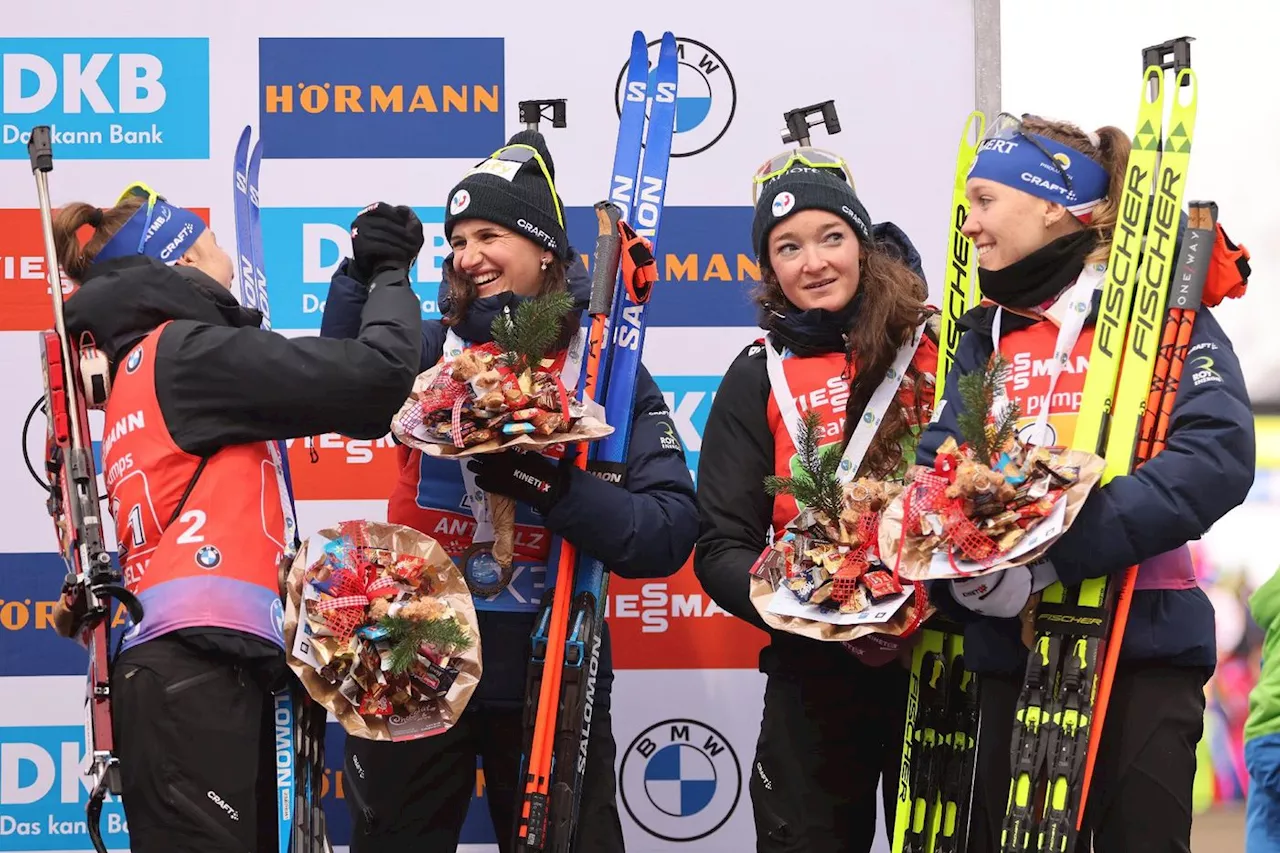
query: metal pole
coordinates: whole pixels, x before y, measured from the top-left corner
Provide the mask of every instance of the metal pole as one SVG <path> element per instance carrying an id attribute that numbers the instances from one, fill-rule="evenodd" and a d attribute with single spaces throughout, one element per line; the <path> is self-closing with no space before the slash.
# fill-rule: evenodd
<path id="1" fill-rule="evenodd" d="M 1001 81 L 1000 0 L 973 0 L 974 32 L 975 107 L 988 117 L 994 117 L 1001 110 Z"/>

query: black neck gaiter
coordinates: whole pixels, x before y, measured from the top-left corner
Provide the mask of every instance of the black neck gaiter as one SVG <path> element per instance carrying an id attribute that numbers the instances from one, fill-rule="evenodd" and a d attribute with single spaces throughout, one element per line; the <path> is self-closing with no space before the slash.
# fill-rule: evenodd
<path id="1" fill-rule="evenodd" d="M 984 296 L 1007 308 L 1027 309 L 1040 305 L 1056 297 L 1077 277 L 1083 268 L 1084 260 L 1096 245 L 1097 233 L 1090 229 L 1085 229 L 1056 239 L 1011 265 L 996 271 L 979 268 L 980 287 Z"/>

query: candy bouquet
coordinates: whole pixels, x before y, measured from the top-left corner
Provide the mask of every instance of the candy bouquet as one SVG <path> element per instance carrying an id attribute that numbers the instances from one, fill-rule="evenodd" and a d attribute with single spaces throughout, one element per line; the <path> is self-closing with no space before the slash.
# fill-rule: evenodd
<path id="1" fill-rule="evenodd" d="M 803 509 L 778 539 L 763 552 L 752 569 L 751 599 L 759 614 L 772 627 L 821 640 L 850 641 L 873 633 L 906 636 L 932 612 L 922 591 L 903 585 L 895 572 L 881 561 L 876 537 L 882 513 L 902 488 L 901 484 L 862 478 L 843 484 L 837 475 L 841 455 L 835 450 L 818 451 L 819 416 L 810 411 L 803 420 L 797 448 L 801 471 L 794 477 L 766 477 L 766 492 L 791 494 Z"/>
<path id="2" fill-rule="evenodd" d="M 548 358 L 560 335 L 564 319 L 573 306 L 571 295 L 559 292 L 523 302 L 511 316 L 504 313 L 493 320 L 492 341 L 446 353 L 443 361 L 418 376 L 411 396 L 392 420 L 391 430 L 401 442 L 432 456 L 458 458 L 513 449 L 536 451 L 567 442 L 597 440 L 614 431 L 605 422 L 603 407 L 588 398 L 577 399 L 572 389 L 577 385 L 577 374 L 565 377 L 571 365 L 580 374 L 582 360 L 570 361 L 571 348 Z M 503 576 L 486 594 L 497 592 L 509 582 L 514 552 L 514 501 L 506 496 L 488 493 L 485 500 L 494 532 L 492 554 Z"/>
<path id="3" fill-rule="evenodd" d="M 997 354 L 985 371 L 961 377 L 959 387 L 963 409 L 957 420 L 963 443 L 948 435 L 937 451 L 933 469 L 916 468 L 909 476 L 908 484 L 885 511 L 877 541 L 882 553 L 895 554 L 901 576 L 912 580 L 951 578 L 991 573 L 1038 560 L 1069 526 L 1102 473 L 1104 460 L 1095 454 L 1054 446 L 1035 446 L 1017 438 L 1018 405 L 997 395 L 1009 365 Z"/>
<path id="4" fill-rule="evenodd" d="M 350 735 L 381 740 L 408 740 L 441 733 L 454 724 L 467 704 L 481 676 L 479 632 L 473 602 L 456 566 L 435 540 L 406 526 L 351 520 L 304 543 L 288 575 L 285 635 L 292 651 L 288 662 L 315 700 L 332 712 Z"/>

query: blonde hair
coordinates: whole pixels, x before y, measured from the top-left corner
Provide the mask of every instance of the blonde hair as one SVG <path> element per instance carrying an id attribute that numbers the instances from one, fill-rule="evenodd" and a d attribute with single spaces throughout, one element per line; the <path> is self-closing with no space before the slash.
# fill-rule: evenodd
<path id="1" fill-rule="evenodd" d="M 1111 243 L 1118 218 L 1120 204 L 1125 184 L 1125 173 L 1132 145 L 1128 136 L 1121 130 L 1113 126 L 1104 126 L 1089 134 L 1071 122 L 1028 116 L 1021 121 L 1024 130 L 1050 139 L 1079 151 L 1102 165 L 1109 175 L 1109 184 L 1106 197 L 1093 209 L 1087 228 L 1095 232 L 1099 240 L 1086 260 L 1087 264 L 1106 263 L 1110 255 Z"/>

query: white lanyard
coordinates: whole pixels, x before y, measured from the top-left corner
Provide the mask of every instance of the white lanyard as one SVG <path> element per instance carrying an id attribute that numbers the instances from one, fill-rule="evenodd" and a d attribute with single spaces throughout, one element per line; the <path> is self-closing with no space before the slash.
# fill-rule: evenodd
<path id="1" fill-rule="evenodd" d="M 484 491 L 476 487 L 475 474 L 465 466 L 468 460 L 464 459 L 459 462 L 470 507 L 477 524 L 473 542 L 492 542 L 495 536 Z M 569 345 L 561 376 L 561 380 L 570 396 L 575 396 L 582 369 L 585 347 L 585 332 L 580 327 Z M 450 328 L 446 334 L 443 351 L 444 360 L 453 360 L 467 347 L 466 343 Z"/>
<path id="2" fill-rule="evenodd" d="M 1051 403 L 1057 382 L 1067 363 L 1091 311 L 1093 294 L 1102 286 L 1105 277 L 1106 265 L 1096 264 L 1083 270 L 1070 290 L 1050 307 L 1046 313 L 1064 312 L 1059 323 L 1059 330 L 1049 369 L 1049 386 L 1036 421 L 1030 432 L 1024 433 L 1022 439 L 1025 443 L 1039 445 L 1045 440 Z M 994 391 L 993 416 L 999 421 L 1010 402 L 1003 382 Z M 1003 308 L 997 306 L 992 325 L 993 350 L 999 353 L 1001 323 Z"/>
<path id="3" fill-rule="evenodd" d="M 853 479 L 890 405 L 895 397 L 923 337 L 925 324 L 921 323 L 914 332 L 910 340 L 900 347 L 894 360 L 859 418 L 858 423 L 843 454 L 837 476 L 841 483 L 848 483 Z M 782 355 L 774 348 L 772 334 L 766 334 L 767 369 L 772 391 L 778 403 L 782 419 L 793 444 L 798 448 L 801 429 L 801 417 L 795 398 L 791 392 L 785 374 Z"/>

